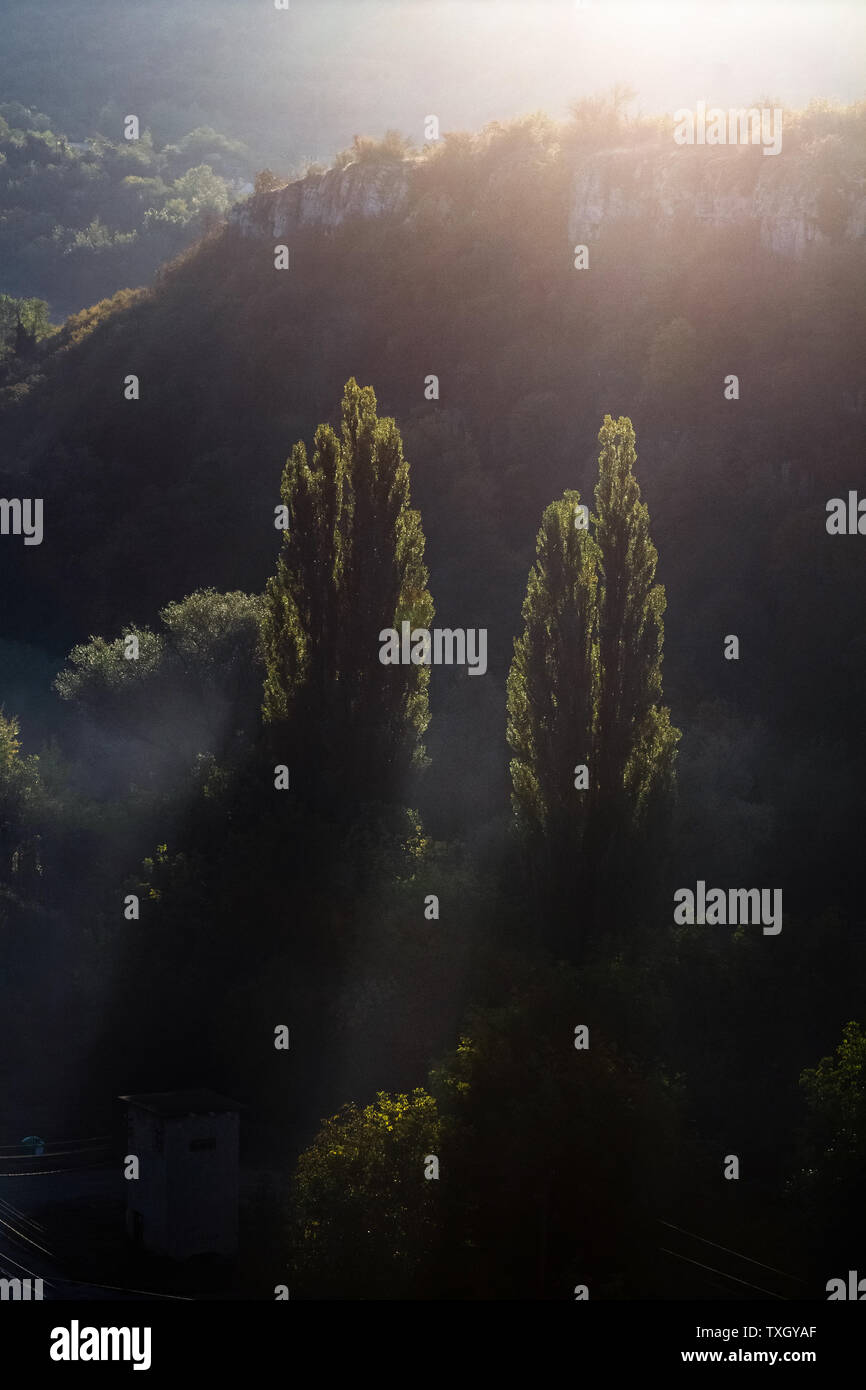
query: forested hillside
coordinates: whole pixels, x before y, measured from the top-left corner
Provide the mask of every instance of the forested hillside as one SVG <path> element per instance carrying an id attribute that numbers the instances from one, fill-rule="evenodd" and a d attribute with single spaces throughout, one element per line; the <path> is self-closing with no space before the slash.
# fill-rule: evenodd
<path id="1" fill-rule="evenodd" d="M 44 298 L 55 321 L 125 287 L 150 283 L 158 266 L 186 247 L 224 214 L 235 195 L 252 187 L 250 157 L 243 145 L 205 127 L 189 131 L 174 143 L 157 146 L 147 128 L 132 141 L 125 138 L 123 118 L 74 142 L 46 114 L 9 101 L 0 107 L 0 289 L 12 297 Z"/>
<path id="2" fill-rule="evenodd" d="M 44 543 L 1 550 L 2 654 L 3 932 L 18 937 L 16 1013 L 0 1024 L 9 1093 L 21 1100 L 12 1043 L 29 1007 L 45 1009 L 57 1049 L 72 1027 L 72 1066 L 88 1066 L 80 1101 L 96 1119 L 110 1094 L 201 1077 L 245 1099 L 294 1181 L 274 1197 L 300 1297 L 568 1297 L 576 1260 L 603 1297 L 636 1297 L 653 1284 L 651 1223 L 698 1209 L 713 1230 L 751 1231 L 750 1250 L 813 1281 L 862 1223 L 862 1176 L 841 1203 L 836 1178 L 862 1149 L 862 1038 L 798 1083 L 864 1014 L 866 943 L 858 858 L 866 757 L 866 602 L 858 537 L 827 532 L 827 501 L 862 486 L 866 331 L 860 305 L 866 258 L 858 224 L 866 135 L 863 107 L 793 113 L 785 134 L 797 156 L 773 174 L 780 206 L 795 208 L 821 141 L 834 155 L 797 255 L 776 250 L 756 218 L 716 216 L 699 197 L 655 219 L 624 202 L 585 228 L 587 174 L 614 156 L 627 189 L 659 151 L 659 122 L 627 122 L 616 102 L 579 104 L 567 123 L 536 116 L 448 137 L 416 154 L 398 137 L 360 141 L 288 193 L 275 179 L 163 269 L 152 288 L 123 288 L 4 362 L 0 402 L 0 494 L 44 499 Z M 781 885 L 786 908 L 781 935 L 673 923 L 673 892 L 698 882 Z M 379 629 L 432 623 L 487 632 L 487 673 L 381 665 Z M 721 169 L 712 147 L 686 151 L 695 186 L 753 190 L 766 164 L 758 147 L 738 150 Z M 206 176 L 171 150 L 138 147 L 142 180 L 162 184 L 163 212 Z M 714 1178 L 728 1150 L 750 1155 L 741 1205 Z M 446 1187 L 411 1183 L 417 1153 L 433 1153 L 460 1178 Z M 54 969 L 76 983 L 57 1019 L 42 964 L 49 947 Z M 577 815 L 577 766 L 603 770 Z M 292 1025 L 291 1059 L 273 1051 L 274 1026 Z M 576 1027 L 593 1040 L 575 1081 Z M 63 1092 L 50 1074 L 39 1080 L 45 1107 Z"/>

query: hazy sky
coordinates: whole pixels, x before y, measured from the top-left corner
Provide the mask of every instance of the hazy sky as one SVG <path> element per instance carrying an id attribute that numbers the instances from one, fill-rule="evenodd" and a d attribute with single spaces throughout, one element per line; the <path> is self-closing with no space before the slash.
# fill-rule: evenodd
<path id="1" fill-rule="evenodd" d="M 400 51 L 413 79 L 409 91 L 393 71 L 380 73 L 385 91 L 369 94 L 380 98 L 390 89 L 396 105 L 404 106 L 407 94 L 454 111 L 459 124 L 496 116 L 507 104 L 514 109 L 541 106 L 555 113 L 581 92 L 598 90 L 620 80 L 632 84 L 647 111 L 669 110 L 702 99 L 721 105 L 747 103 L 760 94 L 772 93 L 790 106 L 801 106 L 817 95 L 853 102 L 866 92 L 866 2 L 862 0 L 672 0 L 450 0 L 349 0 L 315 7 L 320 18 L 330 8 L 333 18 L 332 40 L 343 61 L 367 61 L 373 33 L 386 51 Z M 292 0 L 295 17 L 303 24 L 305 0 Z"/>
<path id="2" fill-rule="evenodd" d="M 436 114 L 442 130 L 469 129 L 537 109 L 562 117 L 573 100 L 625 82 L 636 90 L 639 108 L 652 114 L 704 102 L 737 107 L 770 95 L 795 108 L 818 96 L 850 103 L 866 95 L 866 0 L 521 0 L 290 0 L 289 12 L 276 11 L 272 0 L 20 0 L 0 0 L 0 100 L 14 98 L 57 115 L 73 135 L 119 130 L 124 112 L 133 111 L 164 141 L 205 122 L 248 142 L 255 158 L 272 160 L 279 166 L 306 156 L 328 159 L 357 133 L 378 136 L 393 126 L 423 144 L 423 117 Z"/>

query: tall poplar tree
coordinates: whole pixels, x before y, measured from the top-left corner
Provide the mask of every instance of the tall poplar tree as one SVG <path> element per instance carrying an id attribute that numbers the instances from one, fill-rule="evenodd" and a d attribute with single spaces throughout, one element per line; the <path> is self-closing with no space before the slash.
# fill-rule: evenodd
<path id="1" fill-rule="evenodd" d="M 670 724 L 669 711 L 661 705 L 664 589 L 655 582 L 657 553 L 649 535 L 649 517 L 634 474 L 634 431 L 629 419 L 606 416 L 600 432 L 599 478 L 595 493 L 596 513 L 586 530 L 579 525 L 579 493 L 569 492 L 545 510 L 523 608 L 524 631 L 517 640 L 508 680 L 508 739 L 514 755 L 511 765 L 514 808 L 526 834 L 532 877 L 544 873 L 547 901 L 557 911 L 579 894 L 585 923 L 597 922 L 614 880 L 627 878 L 635 867 L 636 836 L 672 785 L 677 731 Z"/>
<path id="2" fill-rule="evenodd" d="M 429 720 L 427 666 L 381 665 L 379 631 L 409 621 L 412 626 L 429 627 L 434 611 L 423 560 L 424 537 L 419 513 L 410 506 L 409 469 L 395 421 L 377 416 L 375 392 L 349 379 L 343 392 L 341 434 L 323 424 L 317 429 L 311 461 L 302 442 L 295 446 L 283 472 L 281 495 L 288 517 L 276 573 L 267 586 L 263 638 L 266 666 L 263 714 L 273 748 L 285 748 L 301 796 L 325 805 L 394 800 L 402 790 L 411 767 L 423 761 L 422 737 Z"/>
<path id="3" fill-rule="evenodd" d="M 649 533 L 649 514 L 634 472 L 636 457 L 634 428 L 629 418 L 606 415 L 600 432 L 599 478 L 595 491 L 596 516 L 595 535 L 599 550 L 599 659 L 598 754 L 593 793 L 620 819 L 641 820 L 656 794 L 671 787 L 678 731 L 671 726 L 669 709 L 662 706 L 662 660 L 666 598 L 663 586 L 655 582 L 658 555 Z"/>
<path id="4" fill-rule="evenodd" d="M 598 679 L 598 547 L 586 528 L 579 525 L 579 492 L 569 491 L 545 509 L 523 606 L 524 632 L 516 641 L 514 655 L 508 678 L 508 739 L 514 755 L 511 765 L 515 811 L 536 846 L 547 845 L 547 859 L 581 847 L 588 797 L 575 789 L 579 765 L 592 767 Z"/>

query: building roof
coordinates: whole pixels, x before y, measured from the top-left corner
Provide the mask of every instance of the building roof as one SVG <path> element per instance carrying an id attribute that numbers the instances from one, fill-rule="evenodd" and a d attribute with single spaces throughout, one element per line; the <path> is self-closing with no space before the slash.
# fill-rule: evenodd
<path id="1" fill-rule="evenodd" d="M 128 1104 L 137 1106 L 165 1118 L 181 1118 L 191 1115 L 237 1113 L 242 1108 L 240 1104 L 211 1090 L 202 1088 L 161 1093 L 141 1093 L 133 1095 L 123 1095 L 118 1098 Z"/>

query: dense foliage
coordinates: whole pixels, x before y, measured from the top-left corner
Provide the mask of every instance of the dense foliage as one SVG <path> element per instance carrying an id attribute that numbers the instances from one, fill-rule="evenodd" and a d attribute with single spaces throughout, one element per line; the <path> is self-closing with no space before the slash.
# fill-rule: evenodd
<path id="1" fill-rule="evenodd" d="M 701 219 L 602 225 L 589 273 L 575 272 L 567 228 L 574 173 L 615 139 L 638 161 L 659 138 L 652 121 L 626 126 L 617 103 L 580 105 L 563 126 L 539 117 L 446 139 L 417 166 L 408 213 L 292 233 L 292 272 L 275 272 L 272 240 L 215 228 L 145 290 L 124 290 L 76 314 L 54 335 L 16 327 L 0 405 L 0 492 L 45 498 L 45 544 L 3 541 L 0 582 L 6 595 L 0 753 L 0 943 L 12 1004 L 0 1019 L 9 1106 L 54 1116 L 73 1101 L 50 1059 L 61 1049 L 83 1084 L 73 1103 L 97 1121 L 115 1092 L 209 1083 L 242 1096 L 285 1177 L 269 1211 L 299 1295 L 569 1297 L 584 1274 L 602 1294 L 622 1297 L 654 1286 L 651 1222 L 664 1216 L 717 1239 L 746 1231 L 749 1254 L 774 1265 L 781 1240 L 806 1280 L 829 1275 L 799 1215 L 829 1213 L 840 1232 L 850 1210 L 838 1187 L 861 1156 L 862 1037 L 851 1027 L 837 1061 L 812 1067 L 866 1011 L 859 842 L 866 760 L 866 606 L 858 539 L 826 535 L 825 500 L 855 487 L 863 442 L 863 239 L 844 236 L 830 186 L 819 189 L 826 239 L 785 260 L 749 232 Z M 433 618 L 445 626 L 488 629 L 489 673 L 379 665 L 379 629 Z M 697 883 L 783 888 L 784 931 L 674 926 L 673 891 Z M 815 108 L 791 120 L 791 179 L 816 177 L 815 147 L 826 141 L 842 182 L 863 157 L 863 111 Z M 277 762 L 331 778 L 327 797 L 275 787 Z M 45 1011 L 43 1076 L 26 1060 L 26 1017 Z M 354 156 L 393 176 L 405 147 L 354 145 Z M 584 815 L 572 813 L 576 763 L 599 772 Z M 739 1186 L 719 1177 L 730 1147 L 749 1156 Z M 598 481 L 587 531 L 574 528 L 575 509 Z M 760 150 L 745 150 L 735 177 L 754 178 Z M 271 1046 L 278 1023 L 293 1029 L 288 1058 Z M 724 399 L 724 375 L 735 370 L 742 398 Z M 442 1178 L 424 1178 L 425 1155 L 436 1152 Z M 358 1233 L 347 1268 L 338 1232 Z M 140 399 L 123 395 L 127 371 L 140 377 Z M 739 635 L 740 660 L 724 659 L 727 635 Z M 594 928 L 576 953 L 577 925 L 589 915 Z M 592 1040 L 584 1053 L 571 1044 L 582 1023 Z"/>
<path id="2" fill-rule="evenodd" d="M 47 300 L 54 318 L 73 312 L 124 287 L 150 283 L 159 265 L 193 243 L 212 222 L 219 220 L 238 193 L 249 189 L 252 172 L 246 147 L 205 126 L 188 132 L 175 142 L 157 146 L 147 127 L 136 140 L 125 140 L 122 119 L 82 140 L 71 140 L 44 114 L 11 101 L 0 105 L 0 259 L 3 291 L 14 296 L 28 295 Z"/>

